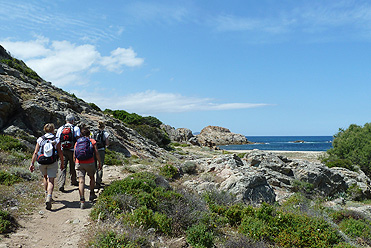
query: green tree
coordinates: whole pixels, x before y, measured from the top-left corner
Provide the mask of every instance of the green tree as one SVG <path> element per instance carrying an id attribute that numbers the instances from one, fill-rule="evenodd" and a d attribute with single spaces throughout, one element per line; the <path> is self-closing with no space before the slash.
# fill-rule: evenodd
<path id="1" fill-rule="evenodd" d="M 349 161 L 354 164 L 359 166 L 366 174 L 371 175 L 371 123 L 366 123 L 363 127 L 354 124 L 350 125 L 348 129 L 339 129 L 339 132 L 334 136 L 333 147 L 327 151 L 329 157 L 324 161 L 328 163 L 340 160 L 341 161 Z"/>

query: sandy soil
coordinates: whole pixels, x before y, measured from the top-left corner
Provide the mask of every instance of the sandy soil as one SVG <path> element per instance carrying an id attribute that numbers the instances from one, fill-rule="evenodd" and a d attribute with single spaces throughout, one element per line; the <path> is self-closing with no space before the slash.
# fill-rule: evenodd
<path id="1" fill-rule="evenodd" d="M 17 232 L 12 234 L 7 238 L 0 240 L 0 248 L 11 248 L 48 247 L 54 247 L 52 248 L 63 247 L 72 248 L 79 247 L 79 243 L 82 236 L 86 229 L 90 225 L 89 218 L 89 214 L 93 203 L 88 202 L 88 208 L 80 210 L 78 187 L 74 186 L 65 186 L 67 193 L 64 193 L 54 190 L 53 197 L 54 202 L 51 211 L 46 210 L 44 204 L 35 210 L 32 215 L 23 219 L 19 220 L 21 227 Z M 104 171 L 103 182 L 107 184 L 111 181 L 117 179 L 125 177 L 121 173 L 122 167 L 112 166 L 105 166 Z M 85 189 L 85 196 L 88 200 L 89 189 Z M 89 183 L 88 176 L 85 184 Z M 95 191 L 99 194 L 100 192 Z"/>

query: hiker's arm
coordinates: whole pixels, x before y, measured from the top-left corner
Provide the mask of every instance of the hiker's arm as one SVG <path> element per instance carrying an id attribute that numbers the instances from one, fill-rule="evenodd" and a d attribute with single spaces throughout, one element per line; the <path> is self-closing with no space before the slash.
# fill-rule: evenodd
<path id="1" fill-rule="evenodd" d="M 31 164 L 29 168 L 29 169 L 32 173 L 34 170 L 34 164 L 36 161 L 38 150 L 39 152 L 40 145 L 37 143 L 35 147 L 35 149 L 32 157 Z"/>
<path id="2" fill-rule="evenodd" d="M 64 158 L 63 153 L 61 149 L 61 145 L 59 142 L 57 145 L 57 149 L 59 157 L 61 162 L 60 166 L 60 170 L 63 170 L 64 168 Z"/>
<path id="3" fill-rule="evenodd" d="M 101 160 L 97 147 L 96 143 L 94 146 L 94 148 L 96 157 L 99 163 L 98 169 L 101 170 L 102 170 L 102 165 Z"/>

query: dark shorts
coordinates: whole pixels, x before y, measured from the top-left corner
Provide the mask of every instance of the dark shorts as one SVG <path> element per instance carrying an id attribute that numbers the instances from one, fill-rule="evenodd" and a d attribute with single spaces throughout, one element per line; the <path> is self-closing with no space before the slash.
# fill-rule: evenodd
<path id="1" fill-rule="evenodd" d="M 87 173 L 89 177 L 94 177 L 95 171 L 96 173 L 95 164 L 93 163 L 76 163 L 76 165 L 75 165 L 77 177 L 85 177 L 85 176 Z"/>

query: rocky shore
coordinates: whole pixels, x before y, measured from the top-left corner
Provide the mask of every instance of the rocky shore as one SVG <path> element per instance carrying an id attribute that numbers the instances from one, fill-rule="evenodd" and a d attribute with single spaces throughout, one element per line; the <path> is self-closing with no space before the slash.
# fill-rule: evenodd
<path id="1" fill-rule="evenodd" d="M 320 158 L 324 156 L 326 156 L 326 152 L 322 151 L 280 151 L 268 150 L 264 152 L 267 152 L 285 156 L 290 159 L 296 159 L 307 160 L 313 162 L 320 162 Z M 228 152 L 239 153 L 247 153 L 253 151 L 251 150 L 228 150 Z"/>

